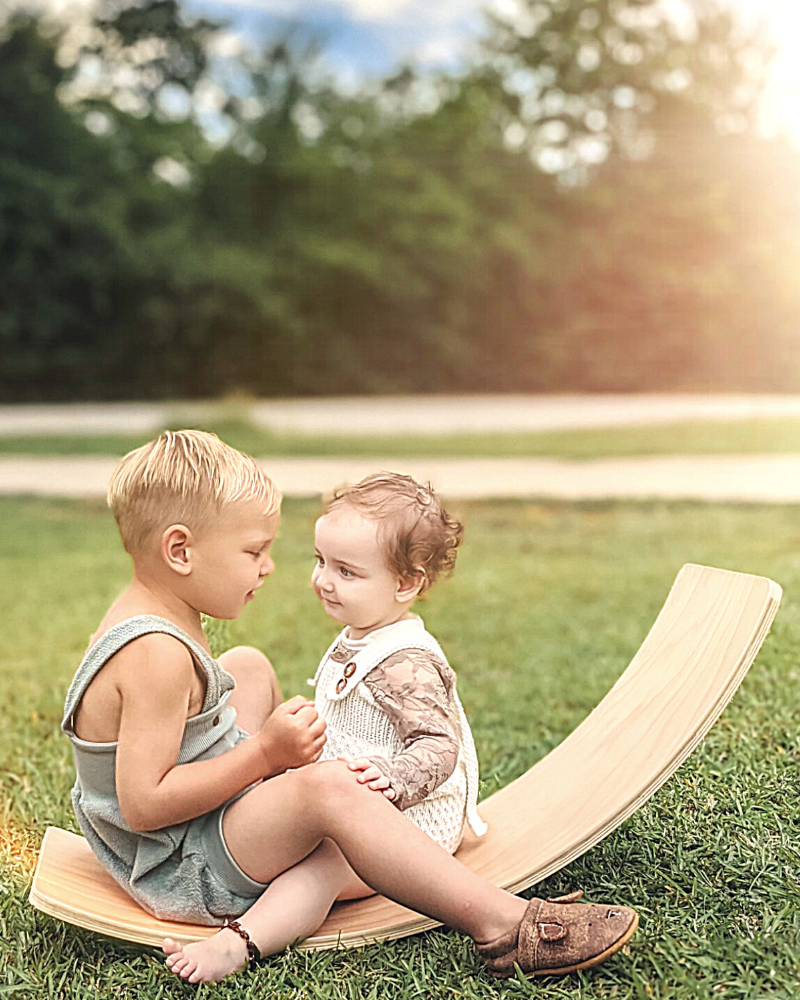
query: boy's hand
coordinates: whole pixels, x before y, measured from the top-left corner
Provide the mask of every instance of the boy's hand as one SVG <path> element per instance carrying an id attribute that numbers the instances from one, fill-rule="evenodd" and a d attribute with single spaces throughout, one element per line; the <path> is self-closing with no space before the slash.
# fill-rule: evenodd
<path id="1" fill-rule="evenodd" d="M 360 758 L 346 762 L 350 771 L 360 772 L 357 776 L 357 781 L 362 784 L 369 783 L 370 789 L 382 792 L 386 798 L 392 801 L 395 797 L 395 791 L 391 786 L 390 781 L 376 765 L 366 758 Z"/>
<path id="2" fill-rule="evenodd" d="M 313 703 L 302 696 L 296 696 L 280 704 L 271 714 L 256 736 L 268 764 L 268 775 L 272 776 L 293 768 L 297 768 L 318 760 L 324 747 L 326 723 L 319 716 Z"/>

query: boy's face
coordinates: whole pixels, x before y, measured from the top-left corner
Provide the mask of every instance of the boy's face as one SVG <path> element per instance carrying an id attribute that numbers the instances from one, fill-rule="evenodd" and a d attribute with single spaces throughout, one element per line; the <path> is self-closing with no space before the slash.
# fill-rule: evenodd
<path id="1" fill-rule="evenodd" d="M 192 538 L 189 549 L 192 563 L 192 570 L 189 580 L 194 605 L 199 611 L 220 619 L 235 619 L 275 567 L 270 552 L 279 524 L 279 515 L 265 516 L 257 503 L 250 502 L 235 503 Z"/>
<path id="2" fill-rule="evenodd" d="M 314 590 L 331 618 L 349 626 L 352 638 L 359 638 L 377 628 L 396 622 L 406 614 L 416 590 L 409 596 L 402 580 L 389 568 L 377 536 L 379 522 L 366 518 L 352 508 L 340 507 L 322 516 L 316 523 L 315 538 L 317 563 L 312 574 Z"/>

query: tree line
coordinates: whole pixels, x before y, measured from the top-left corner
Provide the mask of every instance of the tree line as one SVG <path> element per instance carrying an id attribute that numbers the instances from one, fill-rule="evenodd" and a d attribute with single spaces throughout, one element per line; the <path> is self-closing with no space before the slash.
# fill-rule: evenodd
<path id="1" fill-rule="evenodd" d="M 102 9 L 77 46 L 27 13 L 8 17 L 0 34 L 0 387 L 4 400 L 198 397 L 242 391 L 259 395 L 417 391 L 617 391 L 673 389 L 798 390 L 798 153 L 786 139 L 761 137 L 756 124 L 771 53 L 718 2 L 696 0 L 690 22 L 673 23 L 654 0 L 520 0 L 515 16 L 489 18 L 479 57 L 456 75 L 405 69 L 350 94 L 322 72 L 312 43 L 291 35 L 257 50 L 220 55 L 221 25 L 188 17 L 175 0 L 115 0 Z"/>

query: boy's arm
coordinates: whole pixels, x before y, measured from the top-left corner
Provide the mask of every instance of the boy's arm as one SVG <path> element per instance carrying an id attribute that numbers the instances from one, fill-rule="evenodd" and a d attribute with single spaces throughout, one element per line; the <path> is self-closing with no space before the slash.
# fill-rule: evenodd
<path id="1" fill-rule="evenodd" d="M 385 713 L 403 745 L 403 750 L 391 758 L 371 756 L 370 760 L 388 780 L 394 795 L 392 802 L 402 810 L 421 802 L 453 773 L 457 764 L 459 743 L 449 690 L 444 678 L 452 683 L 452 672 L 444 662 L 422 650 L 405 650 L 391 656 L 368 674 L 365 683 L 379 706 Z"/>
<path id="2" fill-rule="evenodd" d="M 122 814 L 133 830 L 146 831 L 176 824 L 211 811 L 254 782 L 317 759 L 324 744 L 324 724 L 306 698 L 295 698 L 277 707 L 258 734 L 213 759 L 176 765 L 183 734 L 195 669 L 191 655 L 183 644 L 171 637 L 153 633 L 133 641 L 115 656 L 121 708 L 116 767 L 117 793 Z"/>

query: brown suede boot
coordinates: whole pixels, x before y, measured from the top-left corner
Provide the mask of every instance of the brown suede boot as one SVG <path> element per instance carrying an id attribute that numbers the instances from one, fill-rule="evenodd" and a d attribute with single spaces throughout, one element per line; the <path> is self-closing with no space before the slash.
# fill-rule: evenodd
<path id="1" fill-rule="evenodd" d="M 584 894 L 579 890 L 568 895 L 552 899 L 533 898 L 518 926 L 494 941 L 476 946 L 491 975 L 497 978 L 509 978 L 518 966 L 528 976 L 558 975 L 585 969 L 600 963 L 614 954 L 630 940 L 638 925 L 638 914 L 630 908 L 577 902 Z"/>

